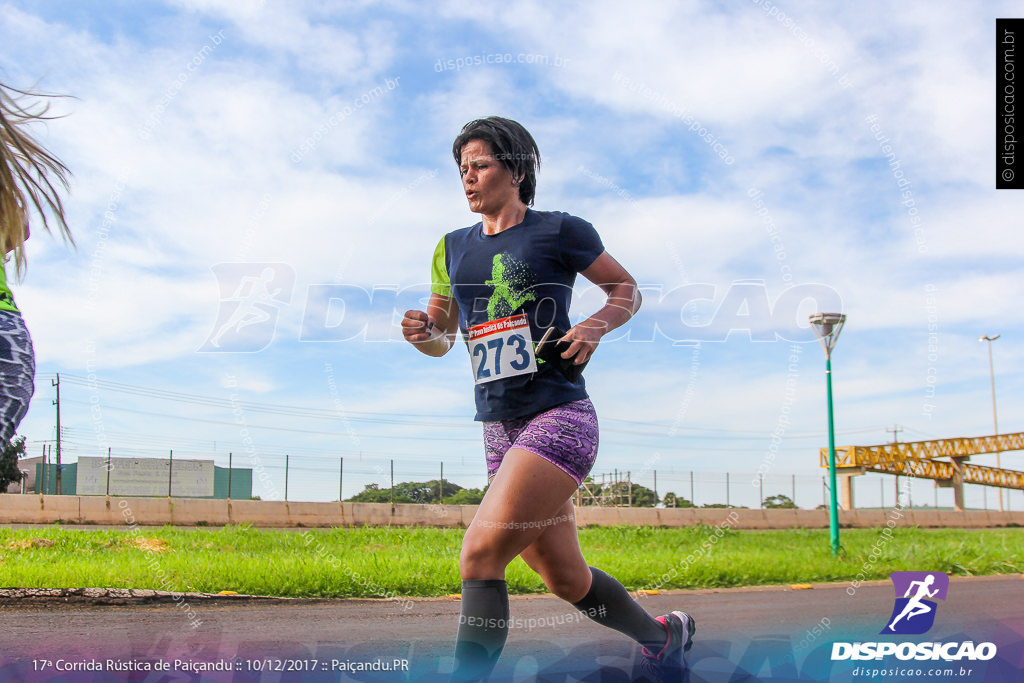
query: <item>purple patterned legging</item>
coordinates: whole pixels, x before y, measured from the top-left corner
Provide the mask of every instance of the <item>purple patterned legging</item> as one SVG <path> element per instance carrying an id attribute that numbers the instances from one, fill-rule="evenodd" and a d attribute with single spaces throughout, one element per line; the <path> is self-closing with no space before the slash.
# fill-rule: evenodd
<path id="1" fill-rule="evenodd" d="M 531 416 L 502 421 L 484 422 L 483 427 L 488 473 L 489 478 L 495 475 L 506 452 L 512 448 L 524 449 L 542 457 L 570 475 L 580 485 L 593 466 L 597 454 L 599 435 L 597 416 L 590 399 L 583 399 L 558 405 Z"/>

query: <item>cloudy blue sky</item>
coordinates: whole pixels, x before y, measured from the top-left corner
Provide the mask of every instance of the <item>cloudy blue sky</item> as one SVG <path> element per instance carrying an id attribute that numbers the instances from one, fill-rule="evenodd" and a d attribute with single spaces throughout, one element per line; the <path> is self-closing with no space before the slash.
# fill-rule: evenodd
<path id="1" fill-rule="evenodd" d="M 632 272 L 646 293 L 643 313 L 602 345 L 586 376 L 604 426 L 597 473 L 629 469 L 639 482 L 687 495 L 693 470 L 697 503 L 723 501 L 728 471 L 731 502 L 757 505 L 756 472 L 767 472 L 765 493 L 792 493 L 805 508 L 822 500 L 817 450 L 826 443 L 824 355 L 806 324 L 814 309 L 842 310 L 849 318 L 833 357 L 838 444 L 884 444 L 898 424 L 900 440 L 982 435 L 993 430 L 987 349 L 979 334 L 1002 334 L 993 345 L 1001 431 L 1024 431 L 1022 325 L 1022 193 L 994 190 L 995 17 L 1014 15 L 1014 4 L 735 2 L 435 3 L 188 0 L 144 3 L 65 1 L 0 4 L 0 76 L 7 84 L 72 95 L 53 106 L 64 115 L 36 132 L 75 172 L 68 202 L 76 249 L 36 231 L 29 245 L 29 273 L 14 292 L 34 335 L 39 365 L 36 396 L 21 429 L 37 451 L 55 436 L 52 378 L 60 372 L 66 459 L 105 453 L 215 459 L 265 471 L 253 492 L 267 499 L 284 496 L 284 454 L 290 454 L 289 499 L 337 499 L 339 458 L 344 458 L 344 496 L 386 479 L 392 458 L 400 481 L 446 476 L 467 487 L 485 482 L 479 426 L 474 423 L 468 358 L 460 346 L 442 360 L 426 358 L 401 341 L 395 314 L 424 300 L 433 246 L 444 232 L 472 224 L 449 148 L 463 122 L 495 113 L 529 127 L 543 152 L 536 208 L 568 211 L 594 222 L 611 253 Z M 892 484 L 868 475 L 858 483 L 860 504 L 892 503 Z M 581 281 L 573 314 L 580 320 L 599 305 L 598 293 Z M 912 488 L 915 501 L 934 503 L 932 484 L 921 480 Z M 968 503 L 994 506 L 993 496 L 971 487 Z M 1022 470 L 1019 452 L 1003 462 Z"/>

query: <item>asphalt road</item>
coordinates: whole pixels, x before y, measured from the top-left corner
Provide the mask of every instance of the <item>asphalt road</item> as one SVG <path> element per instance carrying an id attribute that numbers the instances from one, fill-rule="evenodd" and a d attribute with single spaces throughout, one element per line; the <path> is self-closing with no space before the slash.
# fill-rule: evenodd
<path id="1" fill-rule="evenodd" d="M 187 605 L 174 602 L 104 606 L 85 601 L 13 601 L 0 604 L 0 681 L 349 681 L 446 681 L 460 603 L 455 599 L 419 599 L 405 602 L 361 600 L 193 600 Z M 689 659 L 689 681 L 868 681 L 851 673 L 857 665 L 890 666 L 906 662 L 831 662 L 830 652 L 835 641 L 992 641 L 999 648 L 996 658 L 986 662 L 938 662 L 956 674 L 928 679 L 966 682 L 1024 681 L 1024 576 L 953 578 L 947 599 L 938 606 L 934 627 L 924 636 L 878 636 L 892 610 L 894 595 L 890 582 L 871 582 L 854 589 L 849 583 L 818 585 L 804 591 L 781 587 L 667 592 L 640 598 L 652 614 L 682 608 L 696 616 L 698 631 Z M 550 596 L 512 597 L 513 626 L 495 681 L 631 681 L 640 650 L 628 638 L 583 619 L 568 605 Z M 352 662 L 379 662 L 378 667 L 397 665 L 397 670 L 350 672 Z M 231 670 L 199 672 L 197 668 L 208 661 Z M 140 670 L 153 666 L 169 668 L 163 672 Z M 917 680 L 890 676 L 879 680 Z M 67 672 L 70 667 L 94 668 Z M 963 676 L 960 667 L 974 671 Z"/>

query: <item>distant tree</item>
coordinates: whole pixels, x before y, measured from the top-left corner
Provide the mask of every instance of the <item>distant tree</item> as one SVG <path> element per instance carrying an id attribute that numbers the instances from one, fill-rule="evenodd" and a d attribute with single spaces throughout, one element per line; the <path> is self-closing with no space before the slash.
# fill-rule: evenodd
<path id="1" fill-rule="evenodd" d="M 482 501 L 486 489 L 477 489 L 462 489 L 453 495 L 445 498 L 444 503 L 454 505 L 477 505 Z"/>
<path id="2" fill-rule="evenodd" d="M 5 444 L 0 455 L 0 493 L 6 493 L 8 486 L 13 483 L 21 481 L 21 474 L 18 464 L 19 459 L 25 457 L 25 437 L 15 437 L 7 444 Z"/>
<path id="3" fill-rule="evenodd" d="M 732 509 L 749 509 L 745 506 L 730 505 L 719 503 L 712 503 L 710 504 L 705 504 L 701 506 L 702 508 L 717 509 L 723 508 Z"/>
<path id="4" fill-rule="evenodd" d="M 424 482 L 403 482 L 394 485 L 394 502 L 408 504 L 437 504 L 441 502 L 439 492 L 441 484 L 440 480 L 432 480 Z M 443 503 L 448 504 L 459 504 L 470 505 L 479 503 L 486 489 L 466 489 L 446 479 L 443 485 Z M 389 487 L 381 487 L 375 483 L 364 485 L 364 490 L 346 500 L 352 502 L 387 503 L 391 501 L 391 491 Z"/>
<path id="5" fill-rule="evenodd" d="M 629 489 L 624 486 L 619 487 L 623 490 L 619 497 L 623 499 L 623 503 L 627 503 L 631 500 L 632 507 L 654 507 L 658 501 L 658 497 L 652 489 L 643 486 L 632 482 Z"/>
<path id="6" fill-rule="evenodd" d="M 363 491 L 348 499 L 348 502 L 383 503 L 388 503 L 392 501 L 390 488 L 380 488 L 376 483 L 366 484 Z M 407 496 L 400 494 L 396 487 L 394 498 L 394 503 L 415 503 L 412 499 Z"/>
<path id="7" fill-rule="evenodd" d="M 653 507 L 658 503 L 658 498 L 653 490 L 635 483 L 620 482 L 601 485 L 594 484 L 589 477 L 583 481 L 593 493 L 593 497 L 582 498 L 582 505 L 601 505 L 643 507 Z"/>
<path id="8" fill-rule="evenodd" d="M 789 497 L 779 494 L 765 498 L 763 505 L 764 509 L 797 509 L 796 505 Z"/>
<path id="9" fill-rule="evenodd" d="M 670 492 L 665 494 L 662 500 L 664 507 L 690 508 L 694 507 L 693 503 L 686 498 L 677 496 L 674 492 Z"/>
<path id="10" fill-rule="evenodd" d="M 395 485 L 396 496 L 400 494 L 409 498 L 415 503 L 430 504 L 440 503 L 439 494 L 441 487 L 441 480 L 431 480 L 426 482 L 410 482 Z M 446 504 L 449 498 L 462 491 L 462 487 L 445 479 L 443 487 L 443 497 Z"/>

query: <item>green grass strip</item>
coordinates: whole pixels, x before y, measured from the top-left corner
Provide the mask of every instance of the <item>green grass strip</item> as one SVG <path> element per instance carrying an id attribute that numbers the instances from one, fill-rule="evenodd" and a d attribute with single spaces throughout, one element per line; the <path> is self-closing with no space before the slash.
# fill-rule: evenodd
<path id="1" fill-rule="evenodd" d="M 270 530 L 239 526 L 189 529 L 137 527 L 133 533 L 120 530 L 70 530 L 56 526 L 31 529 L 0 529 L 0 587 L 80 588 L 104 587 L 207 592 L 232 591 L 247 594 L 294 597 L 374 597 L 441 596 L 459 592 L 458 553 L 464 531 L 455 529 L 369 527 L 345 529 Z M 832 557 L 827 530 L 740 531 L 701 526 L 685 528 L 616 527 L 580 529 L 580 542 L 588 562 L 616 576 L 629 589 L 699 588 L 883 579 L 895 570 L 940 571 L 953 575 L 1007 574 L 1024 572 L 1024 529 L 843 529 L 841 556 Z M 519 558 L 508 568 L 507 577 L 511 593 L 545 592 L 543 583 Z"/>

